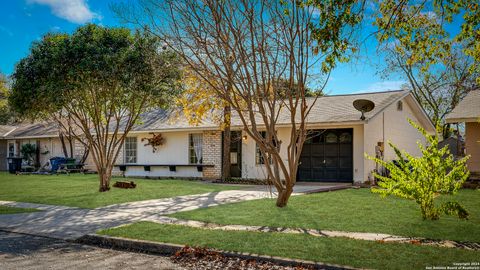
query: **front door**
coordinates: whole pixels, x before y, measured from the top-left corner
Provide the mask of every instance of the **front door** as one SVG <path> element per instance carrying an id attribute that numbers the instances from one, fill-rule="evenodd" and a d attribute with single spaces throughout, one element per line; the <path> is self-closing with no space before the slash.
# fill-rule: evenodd
<path id="1" fill-rule="evenodd" d="M 333 182 L 353 182 L 353 129 L 327 129 L 325 130 L 311 130 L 303 147 L 298 172 L 298 181 Z"/>
<path id="2" fill-rule="evenodd" d="M 0 140 L 0 171 L 4 171 L 8 169 L 7 166 L 7 159 L 8 155 L 7 142 L 6 140 Z"/>
<path id="3" fill-rule="evenodd" d="M 241 176 L 241 167 L 242 145 L 242 132 L 240 131 L 231 131 L 230 157 L 231 166 L 230 167 L 231 177 L 236 177 L 240 178 Z"/>

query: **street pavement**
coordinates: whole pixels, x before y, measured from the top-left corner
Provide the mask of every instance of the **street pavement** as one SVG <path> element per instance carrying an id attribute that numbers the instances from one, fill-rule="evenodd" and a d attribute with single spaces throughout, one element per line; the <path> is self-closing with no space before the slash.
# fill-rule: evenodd
<path id="1" fill-rule="evenodd" d="M 43 237 L 20 234 L 0 231 L 0 269 L 11 270 L 18 270 L 57 269 L 61 270 L 68 269 L 136 269 L 140 270 L 145 269 L 184 269 L 174 263 L 167 257 L 106 249 L 72 243 L 61 240 Z"/>

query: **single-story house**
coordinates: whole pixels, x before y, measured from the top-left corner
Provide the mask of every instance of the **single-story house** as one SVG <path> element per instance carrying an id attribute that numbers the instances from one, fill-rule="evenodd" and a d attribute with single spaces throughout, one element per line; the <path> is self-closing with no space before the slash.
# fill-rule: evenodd
<path id="1" fill-rule="evenodd" d="M 468 93 L 453 110 L 453 111 L 446 116 L 447 123 L 465 123 L 465 142 L 466 154 L 471 156 L 467 162 L 468 167 L 471 172 L 471 176 L 480 178 L 480 90 L 475 90 Z"/>
<path id="2" fill-rule="evenodd" d="M 396 158 L 393 150 L 386 145 L 390 141 L 413 155 L 420 155 L 416 142 L 424 140 L 423 136 L 407 122 L 408 118 L 418 123 L 430 133 L 435 133 L 435 129 L 428 116 L 414 97 L 409 91 L 390 91 L 385 92 L 326 96 L 318 98 L 307 120 L 307 128 L 311 131 L 303 149 L 299 168 L 298 181 L 355 182 L 361 183 L 372 178 L 371 173 L 377 167 L 374 162 L 364 158 L 364 153 L 373 156 L 377 154 L 382 155 L 386 161 Z M 198 125 L 191 125 L 181 111 L 173 109 L 167 110 L 157 109 L 142 115 L 142 121 L 129 133 L 117 162 L 116 173 L 121 173 L 127 176 L 217 179 L 221 177 L 222 163 L 222 133 L 218 124 L 210 119 L 206 119 Z M 265 179 L 267 175 L 255 141 L 246 134 L 238 119 L 232 116 L 231 168 L 232 176 L 247 179 Z M 45 140 L 21 133 L 15 133 L 9 136 L 8 144 L 25 140 L 39 141 L 40 147 L 48 147 L 50 142 L 52 155 L 56 155 L 59 148 L 58 135 L 45 136 Z M 279 140 L 289 141 L 290 132 L 289 115 L 281 115 L 277 124 Z M 352 104 L 356 99 L 366 99 L 374 102 L 375 107 L 372 111 L 365 113 L 365 119 L 360 119 L 361 113 L 354 108 Z M 163 143 L 154 149 L 147 141 L 154 136 L 161 136 Z M 312 97 L 307 102 L 313 102 Z"/>
<path id="3" fill-rule="evenodd" d="M 394 151 L 384 144 L 389 141 L 412 154 L 420 155 L 416 142 L 424 140 L 423 136 L 407 122 L 409 118 L 418 123 L 430 133 L 435 134 L 435 129 L 429 118 L 412 94 L 408 91 L 390 91 L 385 92 L 329 96 L 319 97 L 307 120 L 311 136 L 304 145 L 298 177 L 298 181 L 353 182 L 363 182 L 372 178 L 371 173 L 376 167 L 374 161 L 364 159 L 364 153 L 374 156 L 381 149 L 386 160 L 396 159 Z M 121 168 L 127 176 L 220 178 L 221 174 L 222 154 L 222 134 L 217 125 L 208 119 L 197 126 L 189 125 L 187 120 L 174 111 L 155 110 L 143 116 L 143 124 L 135 127 L 129 134 L 122 155 Z M 266 172 L 254 140 L 245 133 L 238 119 L 232 116 L 232 125 L 231 164 L 232 177 L 239 177 L 249 179 L 266 179 Z M 365 114 L 365 120 L 360 119 L 361 113 L 354 108 L 352 102 L 358 99 L 367 99 L 375 102 L 375 109 Z M 289 115 L 282 115 L 277 123 L 279 140 L 287 141 L 290 134 Z M 164 142 L 154 153 L 152 147 L 144 140 L 154 135 L 162 135 Z M 191 166 L 199 163 L 206 167 Z M 180 166 L 167 166 L 176 164 Z"/>
<path id="4" fill-rule="evenodd" d="M 26 124 L 21 124 L 17 126 L 11 126 L 8 132 L 1 135 L 0 138 L 1 153 L 6 152 L 0 156 L 1 162 L 5 161 L 6 157 L 21 157 L 21 147 L 26 144 L 31 144 L 37 146 L 38 150 L 35 158 L 38 162 L 37 166 L 43 166 L 53 157 L 63 157 L 64 153 L 62 149 L 62 145 L 59 136 L 58 127 L 56 123 L 52 122 L 36 122 L 38 123 Z M 73 144 L 74 157 L 81 157 L 84 148 L 77 142 Z M 6 161 L 5 166 L 0 168 L 2 170 L 7 170 Z M 67 146 L 67 151 L 70 155 L 70 150 Z"/>

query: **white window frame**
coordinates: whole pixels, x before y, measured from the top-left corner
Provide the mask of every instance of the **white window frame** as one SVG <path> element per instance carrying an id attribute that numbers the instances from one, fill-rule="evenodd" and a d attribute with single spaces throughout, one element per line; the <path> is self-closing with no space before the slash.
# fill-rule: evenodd
<path id="1" fill-rule="evenodd" d="M 127 164 L 136 164 L 138 160 L 138 146 L 137 137 L 127 137 L 125 138 L 124 147 L 124 163 Z M 130 157 L 133 157 L 133 160 L 130 159 Z"/>
<path id="2" fill-rule="evenodd" d="M 7 145 L 7 153 L 8 157 L 15 157 L 16 155 L 16 149 L 15 142 L 8 142 Z M 13 152 L 10 151 L 10 146 L 13 146 Z"/>
<path id="3" fill-rule="evenodd" d="M 203 133 L 191 133 L 189 134 L 188 143 L 188 160 L 189 164 L 199 164 L 203 163 L 203 150 L 204 152 L 203 145 Z M 200 160 L 196 155 L 196 154 L 193 143 L 193 138 L 194 134 L 196 136 L 201 136 L 202 138 L 202 145 L 201 143 L 202 151 L 202 155 L 200 158 Z"/>
<path id="4" fill-rule="evenodd" d="M 265 159 L 262 155 L 262 153 L 259 146 L 257 142 L 255 142 L 255 165 L 265 165 Z M 260 131 L 261 136 L 264 138 L 266 137 L 266 131 Z M 273 161 L 270 157 L 269 163 L 272 164 L 273 164 Z"/>

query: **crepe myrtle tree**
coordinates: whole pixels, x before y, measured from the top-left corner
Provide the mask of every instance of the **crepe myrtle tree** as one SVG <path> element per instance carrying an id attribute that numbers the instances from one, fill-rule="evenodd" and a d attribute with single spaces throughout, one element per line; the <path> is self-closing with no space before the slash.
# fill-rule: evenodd
<path id="1" fill-rule="evenodd" d="M 265 164 L 262 165 L 266 172 L 268 182 L 276 188 L 278 194 L 276 203 L 277 207 L 285 207 L 292 192 L 297 179 L 297 172 L 303 145 L 307 135 L 306 119 L 316 101 L 316 97 L 309 98 L 307 85 L 314 79 L 318 89 L 322 90 L 328 80 L 330 69 L 341 58 L 345 50 L 336 47 L 345 44 L 331 43 L 328 35 L 314 34 L 311 25 L 315 23 L 320 29 L 333 28 L 338 37 L 347 38 L 341 30 L 345 26 L 343 18 L 336 18 L 337 7 L 318 7 L 324 14 L 323 19 L 332 21 L 318 25 L 317 10 L 310 8 L 302 1 L 238 0 L 217 1 L 213 0 L 199 1 L 195 0 L 175 1 L 144 0 L 114 5 L 114 11 L 125 21 L 148 29 L 179 55 L 191 71 L 195 72 L 200 83 L 208 86 L 216 98 L 220 99 L 231 108 L 232 118 L 238 119 L 244 130 L 258 146 Z M 281 140 L 278 136 L 278 125 L 280 117 L 291 127 L 287 139 Z"/>
<path id="2" fill-rule="evenodd" d="M 140 115 L 149 109 L 167 105 L 171 95 L 175 94 L 180 73 L 178 67 L 178 59 L 173 52 L 161 49 L 157 38 L 146 33 L 137 31 L 133 34 L 128 28 L 107 28 L 92 24 L 88 24 L 79 28 L 72 34 L 49 33 L 32 45 L 29 55 L 19 61 L 13 74 L 12 92 L 8 99 L 15 110 L 22 114 L 33 118 L 48 117 L 55 114 L 70 117 L 68 128 L 72 125 L 71 131 L 76 139 L 89 147 L 99 176 L 100 183 L 99 192 L 109 191 L 113 166 L 123 145 L 125 138 L 134 125 L 140 121 Z"/>
<path id="3" fill-rule="evenodd" d="M 450 201 L 442 203 L 435 203 L 435 200 L 441 195 L 455 194 L 461 187 L 468 177 L 469 173 L 465 165 L 469 156 L 456 160 L 449 151 L 448 146 L 441 148 L 438 147 L 438 138 L 434 135 L 430 135 L 421 127 L 413 121 L 409 119 L 410 124 L 418 130 L 426 139 L 427 145 L 417 143 L 422 155 L 417 157 L 399 149 L 391 143 L 389 144 L 395 152 L 398 163 L 388 162 L 381 159 L 366 155 L 367 158 L 373 160 L 380 165 L 385 167 L 389 172 L 388 176 L 380 175 L 374 172 L 374 176 L 379 179 L 378 187 L 372 187 L 372 192 L 377 193 L 383 196 L 392 195 L 402 198 L 414 200 L 420 207 L 423 219 L 435 220 L 439 219 L 440 214 L 444 214 L 457 216 L 462 219 L 467 219 L 469 214 L 465 208 L 456 201 Z"/>

